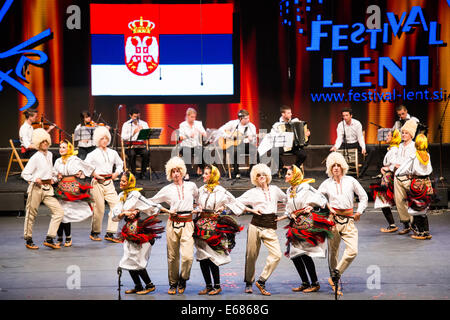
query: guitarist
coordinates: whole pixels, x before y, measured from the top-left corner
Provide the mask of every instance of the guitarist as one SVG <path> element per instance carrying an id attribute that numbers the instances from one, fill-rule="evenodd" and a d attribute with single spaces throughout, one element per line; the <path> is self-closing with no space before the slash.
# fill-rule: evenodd
<path id="1" fill-rule="evenodd" d="M 249 161 L 250 163 L 250 167 L 258 161 L 257 146 L 257 134 L 255 125 L 251 123 L 249 118 L 250 114 L 247 110 L 242 109 L 238 113 L 238 119 L 229 121 L 221 127 L 219 129 L 219 135 L 222 139 L 221 147 L 226 150 L 229 159 L 232 159 L 233 167 L 233 176 L 238 179 L 240 178 L 239 169 L 239 163 L 245 163 L 245 156 L 247 153 L 250 157 Z"/>

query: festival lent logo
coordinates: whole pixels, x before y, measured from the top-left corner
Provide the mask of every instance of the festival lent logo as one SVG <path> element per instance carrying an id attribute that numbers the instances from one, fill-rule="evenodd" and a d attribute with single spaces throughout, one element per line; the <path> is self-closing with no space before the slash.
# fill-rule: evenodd
<path id="1" fill-rule="evenodd" d="M 155 24 L 149 20 L 144 20 L 141 16 L 139 20 L 132 21 L 127 25 L 131 31 L 130 35 L 126 37 L 125 44 L 125 56 L 127 68 L 133 73 L 139 76 L 146 76 L 155 71 L 159 63 L 159 47 L 156 33 L 154 32 Z"/>

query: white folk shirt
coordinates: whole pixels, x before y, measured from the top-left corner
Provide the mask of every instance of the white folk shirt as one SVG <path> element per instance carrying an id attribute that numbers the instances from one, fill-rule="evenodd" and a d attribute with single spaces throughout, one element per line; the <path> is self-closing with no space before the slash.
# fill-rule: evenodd
<path id="1" fill-rule="evenodd" d="M 296 187 L 296 193 L 295 197 L 291 198 L 290 195 L 292 187 L 288 188 L 286 193 L 287 199 L 285 211 L 285 215 L 289 217 L 291 213 L 298 210 L 303 209 L 308 206 L 315 207 L 319 207 L 323 208 L 327 205 L 327 200 L 325 196 L 317 190 L 307 183 L 302 183 Z"/>
<path id="2" fill-rule="evenodd" d="M 63 163 L 62 158 L 59 158 L 55 161 L 54 168 L 56 172 L 64 176 L 69 176 L 76 175 L 80 170 L 86 176 L 90 176 L 95 169 L 93 166 L 87 163 L 76 156 L 72 156 L 67 159 L 66 164 Z"/>
<path id="3" fill-rule="evenodd" d="M 232 135 L 234 134 L 236 130 L 244 136 L 244 138 L 243 142 L 245 143 L 249 143 L 256 144 L 257 140 L 257 135 L 256 128 L 254 124 L 250 122 L 246 125 L 242 126 L 239 119 L 235 119 L 237 120 L 232 120 L 228 122 L 218 129 L 219 133 L 218 137 L 224 137 L 228 134 L 224 132 L 227 131 Z"/>
<path id="4" fill-rule="evenodd" d="M 202 134 L 207 134 L 203 126 L 201 121 L 195 120 L 192 128 L 187 121 L 182 122 L 179 126 L 179 136 L 183 138 L 182 142 L 180 144 L 181 147 L 187 147 L 192 148 L 202 146 Z M 191 137 L 192 133 L 195 136 Z"/>
<path id="5" fill-rule="evenodd" d="M 42 151 L 38 151 L 30 158 L 20 176 L 25 180 L 29 182 L 36 182 L 36 179 L 47 180 L 51 179 L 55 182 L 57 182 L 57 174 L 53 167 L 52 159 L 53 155 L 50 151 L 47 151 L 45 156 Z"/>
<path id="6" fill-rule="evenodd" d="M 259 187 L 255 187 L 247 191 L 236 199 L 241 203 L 246 206 L 251 206 L 255 210 L 259 210 L 263 214 L 276 214 L 278 210 L 278 202 L 286 202 L 286 194 L 278 187 L 273 185 L 269 185 L 269 190 L 264 190 Z M 235 212 L 235 214 L 239 215 L 243 212 Z"/>
<path id="7" fill-rule="evenodd" d="M 354 202 L 354 194 L 358 195 L 359 199 L 359 203 L 357 208 L 357 212 L 361 214 L 367 208 L 368 202 L 368 196 L 364 189 L 356 179 L 350 176 L 343 176 L 338 184 L 333 178 L 329 178 L 324 181 L 319 187 L 318 191 L 328 197 L 328 202 L 332 208 L 341 209 L 348 209 L 353 208 Z"/>
<path id="8" fill-rule="evenodd" d="M 405 143 L 401 143 L 397 152 L 397 155 L 395 159 L 395 165 L 403 165 L 406 161 L 412 157 L 415 157 L 416 150 L 415 146 L 415 142 L 411 140 L 408 145 L 405 145 Z M 395 175 L 398 175 L 398 169 L 395 173 Z"/>
<path id="9" fill-rule="evenodd" d="M 119 155 L 116 151 L 109 148 L 105 151 L 100 148 L 96 148 L 96 149 L 89 153 L 86 158 L 85 162 L 91 165 L 95 168 L 95 172 L 100 175 L 109 175 L 113 174 L 113 166 L 116 165 L 115 173 L 120 174 L 123 170 L 123 162 Z"/>
<path id="10" fill-rule="evenodd" d="M 29 148 L 32 143 L 32 138 L 33 130 L 34 130 L 32 126 L 31 126 L 26 120 L 20 128 L 19 133 L 19 134 L 21 145 L 22 146 L 27 149 Z"/>
<path id="11" fill-rule="evenodd" d="M 340 122 L 337 127 L 337 138 L 334 147 L 337 149 L 339 149 L 343 142 L 344 136 L 344 128 L 345 130 L 345 135 L 347 144 L 358 142 L 361 148 L 365 150 L 366 147 L 362 130 L 362 126 L 360 122 L 356 119 L 352 118 L 349 126 L 344 120 Z M 343 127 L 343 122 L 345 124 Z"/>
<path id="12" fill-rule="evenodd" d="M 136 141 L 140 131 L 137 131 L 133 136 L 132 134 L 136 128 L 137 130 L 138 126 L 141 126 L 143 130 L 144 129 L 148 129 L 149 128 L 148 123 L 142 120 L 138 120 L 138 124 L 134 123 L 136 122 L 130 119 L 123 124 L 121 136 L 124 141 Z"/>
<path id="13" fill-rule="evenodd" d="M 136 209 L 142 213 L 140 218 L 144 218 L 142 215 L 151 216 L 157 214 L 162 207 L 161 205 L 152 202 L 144 197 L 139 191 L 136 190 L 129 193 L 125 201 L 120 201 L 112 210 L 112 218 L 114 221 L 118 221 L 118 217 L 122 212 L 126 211 L 130 211 Z M 118 195 L 120 200 L 123 196 L 123 191 Z"/>
<path id="14" fill-rule="evenodd" d="M 90 147 L 95 146 L 95 144 L 93 140 L 93 133 L 95 129 L 95 127 L 89 127 L 83 126 L 80 124 L 78 124 L 74 132 L 74 141 L 78 141 L 78 146 L 81 147 L 86 148 Z"/>
<path id="15" fill-rule="evenodd" d="M 398 154 L 399 149 L 397 146 L 393 146 L 391 147 L 390 147 L 385 156 L 383 160 L 383 166 L 385 167 L 389 167 L 389 170 L 393 172 L 394 172 Z"/>
<path id="16" fill-rule="evenodd" d="M 397 176 L 413 175 L 414 176 L 427 176 L 431 174 L 432 172 L 431 160 L 429 161 L 427 165 L 422 164 L 418 159 L 416 155 L 414 153 L 414 155 L 405 160 L 397 170 L 395 174 Z"/>
<path id="17" fill-rule="evenodd" d="M 189 211 L 193 211 L 194 206 L 194 202 L 196 202 L 198 197 L 198 189 L 195 183 L 187 181 L 184 181 L 181 186 L 176 184 L 172 183 L 164 187 L 154 196 L 148 199 L 151 201 L 156 203 L 160 203 L 164 202 L 170 205 L 170 210 L 176 212 Z"/>
<path id="18" fill-rule="evenodd" d="M 239 203 L 233 195 L 224 188 L 219 185 L 214 188 L 212 193 L 209 192 L 205 186 L 199 187 L 198 204 L 202 210 L 212 210 L 214 211 L 221 207 L 227 207 L 234 212 L 236 211 L 241 212 L 246 208 L 241 204 Z"/>
<path id="19" fill-rule="evenodd" d="M 297 118 L 292 119 L 288 122 L 284 121 L 283 117 L 280 117 L 279 121 L 274 124 L 273 125 L 271 131 L 278 133 L 284 132 L 283 131 L 280 125 L 284 125 L 290 123 L 299 122 L 301 121 Z"/>

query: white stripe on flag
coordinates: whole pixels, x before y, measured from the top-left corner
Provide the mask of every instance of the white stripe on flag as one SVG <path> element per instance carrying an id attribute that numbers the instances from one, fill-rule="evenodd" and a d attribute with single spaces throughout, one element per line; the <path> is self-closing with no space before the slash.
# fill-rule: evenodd
<path id="1" fill-rule="evenodd" d="M 106 95 L 110 96 L 119 95 L 129 95 L 136 96 L 143 95 L 147 96 L 162 95 L 231 95 L 234 93 L 233 70 L 233 64 L 225 65 L 159 65 L 157 69 L 151 74 L 147 76 L 138 76 L 134 74 L 124 65 L 91 65 L 92 87 L 92 96 Z M 201 85 L 201 70 L 203 74 L 203 85 Z M 161 81 L 160 78 L 160 68 L 161 70 Z"/>

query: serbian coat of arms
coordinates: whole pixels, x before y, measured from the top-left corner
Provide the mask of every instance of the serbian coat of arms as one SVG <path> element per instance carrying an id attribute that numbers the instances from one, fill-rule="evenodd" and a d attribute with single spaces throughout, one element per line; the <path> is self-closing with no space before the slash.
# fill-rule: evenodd
<path id="1" fill-rule="evenodd" d="M 132 21 L 127 25 L 131 32 L 125 36 L 125 62 L 128 69 L 133 73 L 139 76 L 146 76 L 155 71 L 159 64 L 159 53 L 158 36 L 155 31 L 155 23 L 149 20 L 143 20 L 143 16 L 139 18 L 141 19 Z"/>

